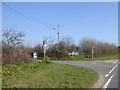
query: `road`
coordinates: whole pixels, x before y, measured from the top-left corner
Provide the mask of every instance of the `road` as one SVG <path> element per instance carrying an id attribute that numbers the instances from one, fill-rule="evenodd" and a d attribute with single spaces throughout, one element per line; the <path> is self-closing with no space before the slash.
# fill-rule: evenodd
<path id="1" fill-rule="evenodd" d="M 86 67 L 94 70 L 98 72 L 100 78 L 93 87 L 94 88 L 104 88 L 106 89 L 111 88 L 115 88 L 113 89 L 117 88 L 115 89 L 118 90 L 118 76 L 119 76 L 119 79 L 120 79 L 120 75 L 119 75 L 118 74 L 118 69 L 120 73 L 120 65 L 117 64 L 119 64 L 118 60 L 106 60 L 104 61 L 55 61 L 55 63 L 66 64 L 68 64 L 78 66 Z"/>

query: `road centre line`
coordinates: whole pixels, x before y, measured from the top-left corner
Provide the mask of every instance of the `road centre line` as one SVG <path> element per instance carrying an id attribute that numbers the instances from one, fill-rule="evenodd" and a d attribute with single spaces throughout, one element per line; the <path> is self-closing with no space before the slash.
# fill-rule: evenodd
<path id="1" fill-rule="evenodd" d="M 107 87 L 110 83 L 115 74 L 115 72 L 108 80 L 103 87 L 103 88 L 107 88 Z"/>

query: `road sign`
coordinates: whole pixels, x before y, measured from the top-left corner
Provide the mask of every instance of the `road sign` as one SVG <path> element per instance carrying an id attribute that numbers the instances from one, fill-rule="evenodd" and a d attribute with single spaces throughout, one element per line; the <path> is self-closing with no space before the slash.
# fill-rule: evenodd
<path id="1" fill-rule="evenodd" d="M 43 40 L 43 44 L 46 44 L 48 42 L 45 40 Z"/>
<path id="2" fill-rule="evenodd" d="M 46 49 L 46 45 L 47 41 L 45 39 L 43 42 L 43 47 L 44 57 L 44 61 L 45 59 Z"/>
<path id="3" fill-rule="evenodd" d="M 94 53 L 94 49 L 92 49 L 92 53 Z"/>

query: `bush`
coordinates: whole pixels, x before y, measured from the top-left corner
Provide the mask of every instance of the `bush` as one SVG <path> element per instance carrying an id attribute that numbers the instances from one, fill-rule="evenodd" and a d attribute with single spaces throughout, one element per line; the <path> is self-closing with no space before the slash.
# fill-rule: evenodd
<path id="1" fill-rule="evenodd" d="M 17 47 L 13 47 L 10 51 L 9 49 L 9 52 L 7 52 L 7 48 L 4 48 L 3 51 L 3 55 L 2 58 L 3 56 L 2 62 L 3 60 L 3 64 L 15 64 L 28 63 L 32 61 L 31 55 L 29 54 L 29 50 L 25 48 L 21 48 L 21 49 Z M 4 47 L 4 46 L 3 45 L 3 47 Z"/>
<path id="2" fill-rule="evenodd" d="M 50 60 L 50 57 L 46 56 L 45 55 L 45 60 Z"/>

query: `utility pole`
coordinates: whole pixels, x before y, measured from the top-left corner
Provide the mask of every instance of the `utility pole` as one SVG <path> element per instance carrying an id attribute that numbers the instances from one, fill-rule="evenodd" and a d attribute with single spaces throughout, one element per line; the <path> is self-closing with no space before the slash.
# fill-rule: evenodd
<path id="1" fill-rule="evenodd" d="M 58 26 L 58 34 L 57 32 L 58 36 L 58 54 L 59 52 L 59 33 L 60 35 L 59 28 L 59 24 Z"/>
<path id="2" fill-rule="evenodd" d="M 57 25 L 57 29 L 58 41 L 58 57 L 59 55 L 59 45 L 60 33 L 59 25 Z M 53 29 L 57 30 L 56 29 L 55 26 Z"/>

